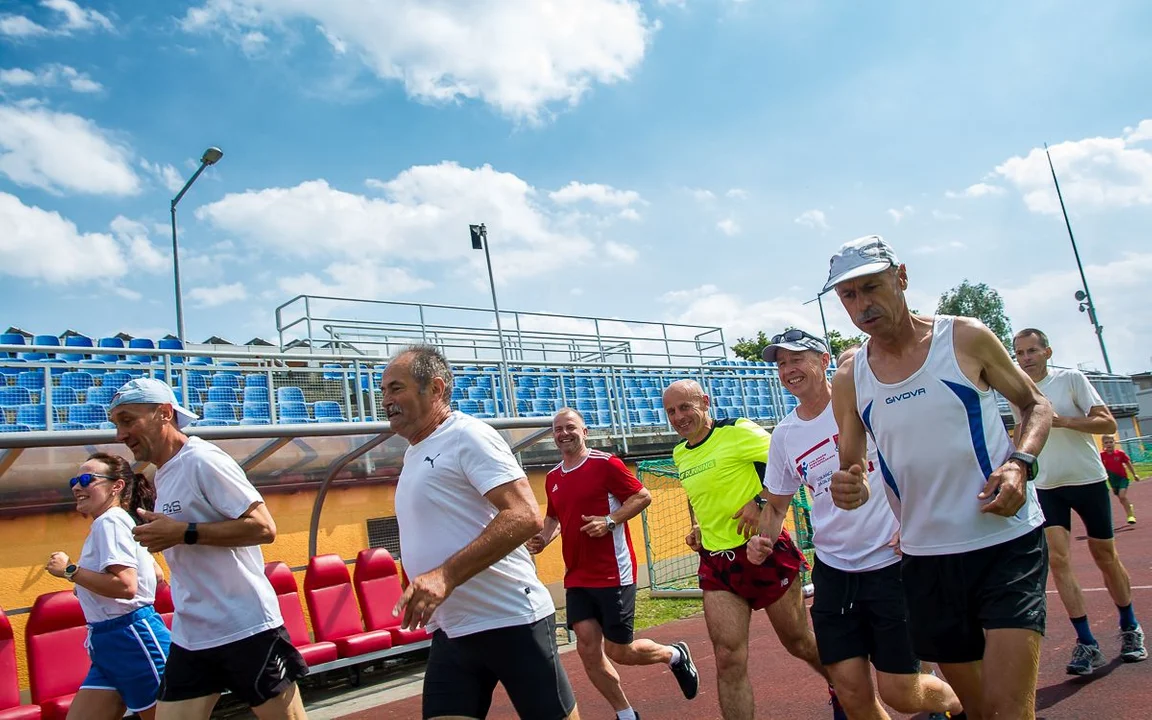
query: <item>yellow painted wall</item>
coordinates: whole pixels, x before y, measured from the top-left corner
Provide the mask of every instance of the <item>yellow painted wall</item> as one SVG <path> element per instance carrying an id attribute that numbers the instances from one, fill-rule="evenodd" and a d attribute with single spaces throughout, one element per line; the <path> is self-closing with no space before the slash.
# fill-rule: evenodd
<path id="1" fill-rule="evenodd" d="M 89 520 L 75 513 L 56 513 L 0 520 L 0 607 L 9 610 L 31 606 L 39 594 L 72 588 L 70 583 L 47 574 L 43 567 L 52 551 L 63 551 L 76 558 L 88 533 Z M 366 520 L 394 514 L 394 484 L 331 489 L 326 498 L 317 545 L 318 554 L 335 553 L 346 559 L 354 559 L 359 551 L 368 545 Z M 315 494 L 302 492 L 291 494 L 269 494 L 265 500 L 277 524 L 278 535 L 274 544 L 262 548 L 266 561 L 281 560 L 294 567 L 307 565 L 309 525 Z M 563 561 L 559 539 L 536 557 L 538 573 L 545 584 L 559 583 L 563 577 Z M 27 672 L 23 649 L 23 639 L 27 613 L 9 617 L 17 640 L 18 667 L 22 689 L 27 687 Z M 645 564 L 642 521 L 637 517 L 630 524 L 639 565 Z M 544 472 L 534 471 L 528 475 L 542 511 L 545 505 Z M 302 587 L 303 571 L 297 573 L 297 582 Z"/>

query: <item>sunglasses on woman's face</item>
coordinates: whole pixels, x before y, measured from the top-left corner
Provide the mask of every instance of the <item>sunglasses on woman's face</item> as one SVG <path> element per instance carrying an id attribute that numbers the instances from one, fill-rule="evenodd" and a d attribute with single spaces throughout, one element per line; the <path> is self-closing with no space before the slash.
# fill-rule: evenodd
<path id="1" fill-rule="evenodd" d="M 78 483 L 82 488 L 86 488 L 97 479 L 115 480 L 115 477 L 102 474 L 84 473 L 69 479 L 69 487 L 74 488 Z"/>

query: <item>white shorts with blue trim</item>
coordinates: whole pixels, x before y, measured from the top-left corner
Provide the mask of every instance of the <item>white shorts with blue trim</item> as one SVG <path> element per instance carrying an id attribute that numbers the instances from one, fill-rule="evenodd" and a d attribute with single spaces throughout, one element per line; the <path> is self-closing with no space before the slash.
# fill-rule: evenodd
<path id="1" fill-rule="evenodd" d="M 129 711 L 139 712 L 155 705 L 170 646 L 170 634 L 162 619 L 152 606 L 146 606 L 120 617 L 90 625 L 89 652 L 91 663 L 90 671 L 81 685 L 82 689 L 110 690 L 118 692 Z"/>

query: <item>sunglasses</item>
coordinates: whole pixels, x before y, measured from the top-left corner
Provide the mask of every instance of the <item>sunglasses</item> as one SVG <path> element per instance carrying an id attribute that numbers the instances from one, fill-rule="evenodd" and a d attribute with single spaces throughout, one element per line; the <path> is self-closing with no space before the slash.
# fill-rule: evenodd
<path id="1" fill-rule="evenodd" d="M 116 477 L 102 474 L 84 473 L 69 480 L 69 487 L 74 488 L 78 483 L 82 488 L 86 488 L 97 479 L 116 480 Z"/>
<path id="2" fill-rule="evenodd" d="M 784 342 L 795 342 L 805 338 L 816 340 L 823 343 L 823 340 L 812 335 L 801 329 L 792 329 L 772 337 L 770 343 L 774 345 Z"/>

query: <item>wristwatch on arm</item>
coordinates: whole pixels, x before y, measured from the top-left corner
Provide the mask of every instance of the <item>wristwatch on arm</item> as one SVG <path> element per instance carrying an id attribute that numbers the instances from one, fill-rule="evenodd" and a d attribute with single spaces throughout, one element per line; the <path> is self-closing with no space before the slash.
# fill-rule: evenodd
<path id="1" fill-rule="evenodd" d="M 184 544 L 196 544 L 198 540 L 198 528 L 196 522 L 189 522 L 184 535 Z"/>
<path id="2" fill-rule="evenodd" d="M 1036 478 L 1038 470 L 1038 461 L 1036 457 L 1027 453 L 1016 451 L 1009 456 L 1010 461 L 1014 460 L 1020 463 L 1024 468 L 1026 472 L 1026 479 L 1030 482 Z"/>
<path id="3" fill-rule="evenodd" d="M 65 569 L 63 574 L 65 579 L 71 582 L 75 582 L 74 577 L 79 568 L 76 564 L 73 563 L 68 565 Z"/>
<path id="4" fill-rule="evenodd" d="M 768 503 L 768 500 L 759 494 L 754 496 L 753 500 L 756 504 L 759 510 L 763 510 Z"/>
<path id="5" fill-rule="evenodd" d="M 609 514 L 603 517 L 608 531 L 613 531 L 617 527 L 617 523 L 616 523 Z"/>

